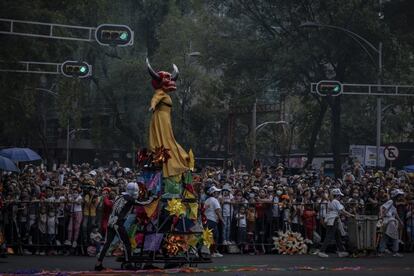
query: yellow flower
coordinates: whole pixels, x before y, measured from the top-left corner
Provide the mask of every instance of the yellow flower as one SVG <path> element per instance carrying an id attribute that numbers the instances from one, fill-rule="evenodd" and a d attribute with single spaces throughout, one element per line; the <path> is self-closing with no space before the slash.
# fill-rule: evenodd
<path id="1" fill-rule="evenodd" d="M 211 229 L 207 228 L 206 227 L 203 231 L 202 235 L 203 239 L 203 244 L 207 247 L 209 248 L 214 242 L 213 233 Z"/>
<path id="2" fill-rule="evenodd" d="M 168 212 L 169 210 L 170 215 L 174 215 L 178 217 L 181 215 L 185 215 L 186 211 L 186 207 L 185 206 L 182 202 L 181 199 L 172 199 L 168 201 L 168 205 L 166 209 Z"/>

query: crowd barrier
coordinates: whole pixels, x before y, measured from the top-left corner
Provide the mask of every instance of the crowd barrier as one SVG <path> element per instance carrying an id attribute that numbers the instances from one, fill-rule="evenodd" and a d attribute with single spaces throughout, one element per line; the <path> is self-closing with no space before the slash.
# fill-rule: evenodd
<path id="1" fill-rule="evenodd" d="M 94 227 L 97 227 L 104 237 L 102 226 L 102 213 L 98 211 L 94 217 L 73 212 L 71 202 L 20 201 L 5 201 L 0 216 L 0 229 L 3 234 L 8 247 L 12 247 L 16 254 L 38 254 L 57 253 L 86 255 L 87 247 L 92 244 L 90 234 Z M 222 203 L 222 215 L 225 223 L 219 225 L 219 238 L 218 245 L 222 247 L 230 244 L 237 245 L 241 253 L 252 248 L 259 248 L 259 251 L 270 252 L 273 245 L 273 237 L 277 235 L 279 231 L 291 231 L 301 233 L 304 238 L 313 241 L 313 246 L 317 247 L 324 238 L 325 234 L 325 226 L 323 221 L 327 211 L 327 203 L 294 204 L 276 203 L 248 202 L 250 203 Z M 349 240 L 354 243 L 360 248 L 372 240 L 371 236 L 363 238 L 356 232 L 361 232 L 361 227 L 371 227 L 367 231 L 376 233 L 380 230 L 376 226 L 378 211 L 373 206 L 365 205 L 345 204 L 346 209 L 359 216 L 360 221 L 345 221 L 349 232 Z M 404 224 L 400 229 L 400 235 L 404 251 L 413 251 L 414 229 L 413 204 L 407 204 L 396 208 Z M 241 212 L 245 212 L 246 224 L 241 225 L 240 216 Z M 362 216 L 369 217 L 370 222 L 362 222 Z M 64 243 L 69 240 L 70 244 Z"/>

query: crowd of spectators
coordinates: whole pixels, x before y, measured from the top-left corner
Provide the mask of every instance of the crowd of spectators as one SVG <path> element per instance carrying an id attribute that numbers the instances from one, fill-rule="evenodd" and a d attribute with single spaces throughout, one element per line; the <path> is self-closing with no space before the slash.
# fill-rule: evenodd
<path id="1" fill-rule="evenodd" d="M 339 189 L 343 195 L 340 200 L 350 214 L 380 215 L 380 206 L 387 202 L 392 191 L 397 189 L 401 191 L 394 200 L 398 214 L 402 224 L 399 228 L 399 241 L 410 249 L 414 235 L 413 227 L 414 177 L 408 173 L 391 168 L 385 171 L 377 171 L 364 168 L 356 162 L 344 169 L 342 178 L 336 178 L 325 175 L 323 167 L 319 170 L 305 169 L 298 172 L 291 172 L 281 164 L 274 166 L 255 166 L 252 170 L 242 166 L 238 168 L 227 168 L 207 166 L 194 173 L 195 185 L 201 203 L 211 202 L 214 197 L 219 205 L 211 212 L 206 204 L 205 214 L 212 227 L 216 227 L 215 238 L 219 251 L 235 244 L 243 252 L 256 254 L 272 252 L 272 238 L 279 231 L 289 231 L 300 232 L 305 238 L 313 241 L 316 247 L 324 239 L 326 232 L 325 220 L 331 189 Z M 129 181 L 143 182 L 143 178 L 133 169 L 123 168 L 116 162 L 111 162 L 107 167 L 93 167 L 89 164 L 73 165 L 69 168 L 64 165 L 53 171 L 48 171 L 40 166 L 26 166 L 20 174 L 12 173 L 3 173 L 0 180 L 0 225 L 7 244 L 12 250 L 27 254 L 58 254 L 63 253 L 88 254 L 90 245 L 98 252 L 105 234 L 114 198 L 124 190 Z M 60 248 L 71 248 L 71 251 L 60 250 Z M 343 221 L 350 218 L 340 217 Z"/>

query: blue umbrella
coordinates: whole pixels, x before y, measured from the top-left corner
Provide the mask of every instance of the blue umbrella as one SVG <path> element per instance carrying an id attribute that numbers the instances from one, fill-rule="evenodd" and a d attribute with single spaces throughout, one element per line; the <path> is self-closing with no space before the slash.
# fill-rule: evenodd
<path id="1" fill-rule="evenodd" d="M 409 165 L 404 167 L 404 171 L 405 170 L 408 172 L 414 172 L 414 163 L 413 165 Z"/>
<path id="2" fill-rule="evenodd" d="M 13 161 L 19 161 L 17 162 L 24 161 L 31 161 L 40 160 L 41 158 L 37 153 L 32 150 L 28 148 L 8 148 L 0 151 L 0 155 L 8 158 L 12 160 Z"/>
<path id="3" fill-rule="evenodd" d="M 1 156 L 0 157 L 0 170 L 9 171 L 19 172 L 20 171 L 17 167 L 13 162 L 13 161 L 5 157 Z"/>

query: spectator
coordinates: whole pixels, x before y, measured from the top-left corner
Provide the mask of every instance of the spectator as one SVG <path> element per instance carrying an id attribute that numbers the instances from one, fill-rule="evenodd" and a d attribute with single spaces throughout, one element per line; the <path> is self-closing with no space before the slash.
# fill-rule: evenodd
<path id="1" fill-rule="evenodd" d="M 305 205 L 305 209 L 302 215 L 303 222 L 305 230 L 305 238 L 311 240 L 313 240 L 313 233 L 316 229 L 316 213 L 313 209 L 313 204 L 309 203 Z"/>
<path id="2" fill-rule="evenodd" d="M 79 235 L 82 219 L 82 204 L 83 200 L 81 194 L 80 196 L 79 191 L 77 187 L 73 187 L 71 195 L 69 195 L 69 203 L 70 201 L 69 208 L 70 216 L 69 220 L 67 241 L 66 239 L 65 244 L 66 245 L 71 246 L 74 248 L 78 247 L 77 246 L 77 242 Z"/>
<path id="3" fill-rule="evenodd" d="M 320 257 L 325 258 L 329 257 L 325 252 L 328 245 L 335 240 L 338 251 L 338 257 L 345 257 L 349 255 L 348 252 L 346 252 L 341 240 L 341 233 L 340 229 L 341 225 L 340 215 L 343 215 L 352 217 L 355 216 L 346 211 L 344 207 L 339 200 L 341 196 L 344 196 L 340 189 L 336 188 L 331 191 L 331 198 L 328 204 L 327 209 L 327 214 L 325 218 L 325 223 L 327 227 L 327 232 L 324 241 L 318 254 Z"/>
<path id="4" fill-rule="evenodd" d="M 84 197 L 83 200 L 83 213 L 82 228 L 83 240 L 84 244 L 88 244 L 89 241 L 88 241 L 91 230 L 91 226 L 94 225 L 96 217 L 96 210 L 98 203 L 98 197 L 96 194 L 96 189 L 95 184 L 93 180 L 90 180 L 87 182 L 90 186 L 88 192 Z"/>
<path id="5" fill-rule="evenodd" d="M 223 257 L 223 255 L 218 252 L 216 247 L 219 241 L 218 223 L 223 223 L 224 219 L 223 218 L 220 204 L 218 200 L 219 192 L 222 191 L 213 185 L 208 191 L 208 196 L 209 196 L 206 200 L 204 204 L 205 208 L 205 215 L 207 219 L 207 227 L 213 231 L 214 244 L 210 248 L 210 252 L 212 252 L 212 257 Z"/>
<path id="6" fill-rule="evenodd" d="M 222 207 L 223 223 L 223 244 L 226 245 L 231 244 L 230 239 L 230 234 L 231 220 L 233 211 L 233 207 L 231 203 L 233 202 L 233 196 L 231 193 L 231 189 L 229 184 L 225 184 L 222 189 L 222 195 L 219 199 Z"/>
<path id="7" fill-rule="evenodd" d="M 92 228 L 92 230 L 89 237 L 91 242 L 91 246 L 94 246 L 95 250 L 95 254 L 99 253 L 102 246 L 102 236 L 100 232 L 99 231 L 99 227 L 95 225 L 93 225 Z"/>
<path id="8" fill-rule="evenodd" d="M 237 242 L 240 247 L 242 251 L 245 250 L 247 251 L 247 248 L 245 248 L 246 244 L 247 226 L 246 208 L 243 204 L 238 210 L 238 211 L 235 216 L 236 220 L 237 234 Z"/>
<path id="9" fill-rule="evenodd" d="M 399 196 L 405 194 L 401 190 L 397 189 L 391 192 L 392 198 L 382 205 L 380 209 L 379 218 L 383 220 L 383 234 L 380 242 L 379 249 L 379 255 L 383 255 L 386 249 L 387 244 L 392 242 L 392 248 L 393 256 L 398 257 L 402 257 L 402 255 L 398 253 L 399 249 L 399 239 L 398 224 L 403 225 L 403 222 L 398 215 L 394 200 Z"/>

